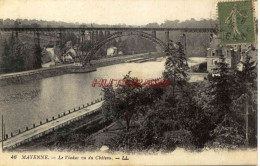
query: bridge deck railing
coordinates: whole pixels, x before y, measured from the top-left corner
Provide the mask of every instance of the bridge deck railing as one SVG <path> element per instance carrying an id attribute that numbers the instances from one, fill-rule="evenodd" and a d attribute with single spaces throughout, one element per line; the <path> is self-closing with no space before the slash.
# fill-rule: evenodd
<path id="1" fill-rule="evenodd" d="M 12 27 L 0 27 L 0 31 L 16 31 L 20 32 L 35 31 L 43 31 L 47 32 L 52 31 L 91 31 L 99 30 L 108 31 L 135 31 L 139 30 L 142 31 L 178 31 L 189 32 L 210 33 L 217 32 L 217 28 L 216 27 L 212 28 L 172 28 L 168 27 L 162 28 L 156 28 L 138 27 L 87 27 L 83 28 L 75 27 L 54 27 L 50 28 L 44 27 L 35 28 L 29 27 L 25 28 L 19 27 L 18 28 Z"/>

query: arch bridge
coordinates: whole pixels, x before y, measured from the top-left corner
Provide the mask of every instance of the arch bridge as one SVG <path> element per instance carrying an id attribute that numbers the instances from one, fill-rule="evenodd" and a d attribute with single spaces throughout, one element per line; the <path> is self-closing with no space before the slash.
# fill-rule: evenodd
<path id="1" fill-rule="evenodd" d="M 86 65 L 94 57 L 96 53 L 103 45 L 112 40 L 124 36 L 129 36 L 133 35 L 142 37 L 151 41 L 157 44 L 165 51 L 168 49 L 170 40 L 169 37 L 170 32 L 179 31 L 183 34 L 179 41 L 183 43 L 185 50 L 186 46 L 186 33 L 205 33 L 210 34 L 211 38 L 213 35 L 213 33 L 217 34 L 217 28 L 156 28 L 134 27 L 136 28 L 128 27 L 119 28 L 115 27 L 96 27 L 74 28 L 67 27 L 65 28 L 0 28 L 0 32 L 11 31 L 13 35 L 17 38 L 19 33 L 26 32 L 34 32 L 34 39 L 36 44 L 40 44 L 40 34 L 47 32 L 56 32 L 56 43 L 60 43 L 57 45 L 61 45 L 62 34 L 68 32 L 74 32 L 78 33 L 79 41 L 82 44 L 86 39 L 86 31 L 88 35 L 91 45 L 90 50 L 80 58 L 83 65 Z M 164 32 L 165 34 L 164 40 L 162 40 L 157 37 L 156 32 Z M 99 37 L 100 35 L 104 36 L 101 40 Z"/>

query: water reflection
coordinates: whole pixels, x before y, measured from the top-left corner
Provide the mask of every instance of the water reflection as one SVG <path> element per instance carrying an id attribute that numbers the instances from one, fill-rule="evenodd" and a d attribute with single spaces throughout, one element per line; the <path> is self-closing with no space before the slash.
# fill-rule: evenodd
<path id="1" fill-rule="evenodd" d="M 96 72 L 77 74 L 69 74 L 47 78 L 25 83 L 0 87 L 0 112 L 4 115 L 6 132 L 8 134 L 13 131 L 30 126 L 34 123 L 39 124 L 40 121 L 45 121 L 47 117 L 48 119 L 70 109 L 90 102 L 102 96 L 100 87 L 93 88 L 92 85 L 94 79 L 120 79 L 131 70 L 131 74 L 141 79 L 160 77 L 164 69 L 164 61 L 162 62 L 132 63 L 121 64 L 98 68 Z"/>
<path id="2" fill-rule="evenodd" d="M 130 71 L 132 76 L 138 77 L 140 79 L 156 78 L 161 76 L 164 69 L 165 58 L 162 62 L 131 63 L 127 63 L 98 68 L 96 72 L 77 74 L 69 74 L 47 78 L 25 83 L 0 87 L 0 113 L 4 115 L 6 132 L 8 134 L 13 131 L 30 126 L 34 123 L 39 124 L 40 121 L 45 121 L 47 117 L 48 119 L 70 109 L 90 102 L 98 98 L 102 97 L 101 88 L 97 87 L 93 88 L 92 85 L 94 79 L 120 79 Z"/>

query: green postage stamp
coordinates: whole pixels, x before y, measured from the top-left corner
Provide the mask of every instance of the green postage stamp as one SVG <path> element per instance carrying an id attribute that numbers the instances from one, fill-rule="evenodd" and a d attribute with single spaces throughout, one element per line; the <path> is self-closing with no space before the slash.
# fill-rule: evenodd
<path id="1" fill-rule="evenodd" d="M 221 44 L 224 45 L 246 44 L 254 43 L 255 41 L 254 17 L 254 13 L 252 1 L 228 1 L 224 2 L 219 2 L 218 5 L 219 28 L 219 33 L 221 40 Z"/>

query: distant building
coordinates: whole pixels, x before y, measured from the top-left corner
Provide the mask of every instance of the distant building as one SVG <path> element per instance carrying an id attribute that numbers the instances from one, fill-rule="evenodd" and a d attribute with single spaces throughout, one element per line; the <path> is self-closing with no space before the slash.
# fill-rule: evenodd
<path id="1" fill-rule="evenodd" d="M 71 48 L 67 50 L 65 54 L 63 54 L 62 58 L 63 62 L 68 63 L 76 62 L 74 61 L 77 59 L 78 59 L 76 51 L 72 48 Z"/>
<path id="2" fill-rule="evenodd" d="M 72 58 L 76 58 L 77 56 L 77 55 L 76 51 L 72 48 L 71 48 L 66 51 L 66 55 L 70 55 Z"/>
<path id="3" fill-rule="evenodd" d="M 65 63 L 69 63 L 73 62 L 73 57 L 72 59 L 71 55 L 67 54 L 63 56 L 63 62 Z"/>
<path id="4" fill-rule="evenodd" d="M 118 55 L 118 49 L 115 47 L 111 47 L 107 49 L 107 56 L 113 56 Z"/>
<path id="5" fill-rule="evenodd" d="M 236 68 L 238 63 L 240 59 L 240 52 L 237 51 L 239 50 L 231 46 L 220 46 L 220 38 L 214 37 L 213 36 L 212 42 L 211 40 L 210 46 L 207 50 L 207 71 L 210 73 L 212 73 L 217 66 L 217 65 L 220 60 L 220 55 L 224 55 L 225 61 L 231 69 L 232 68 Z"/>
<path id="6" fill-rule="evenodd" d="M 124 52 L 120 51 L 119 50 L 118 55 L 123 55 L 123 53 Z"/>
<path id="7" fill-rule="evenodd" d="M 257 44 L 253 44 L 255 45 L 241 45 L 241 49 L 240 50 L 242 55 L 240 59 L 240 61 L 237 65 L 237 69 L 241 71 L 243 68 L 243 64 L 242 65 L 241 61 L 244 62 L 246 59 L 246 55 L 250 56 L 251 57 L 251 61 L 254 61 L 255 62 L 255 66 L 258 60 L 258 51 Z"/>

